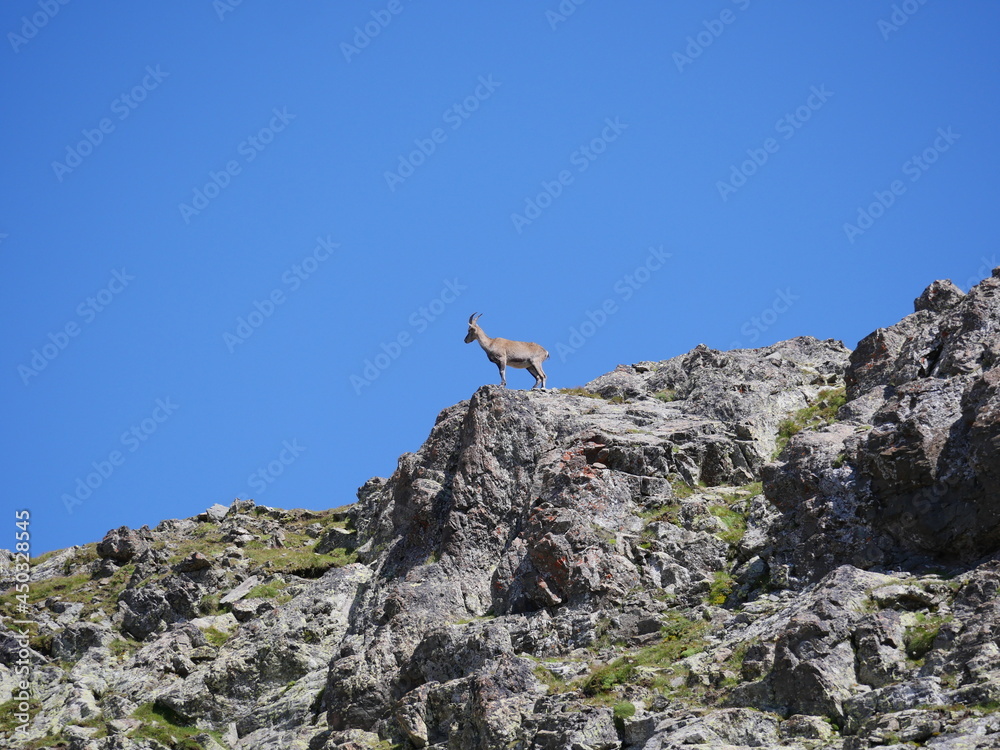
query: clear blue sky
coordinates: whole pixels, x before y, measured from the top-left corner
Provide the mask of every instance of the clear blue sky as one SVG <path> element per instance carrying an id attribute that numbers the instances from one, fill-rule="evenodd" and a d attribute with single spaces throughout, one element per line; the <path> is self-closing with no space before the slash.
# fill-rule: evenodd
<path id="1" fill-rule="evenodd" d="M 998 264 L 1000 6 L 992 2 L 765 3 L 761 1 L 528 3 L 243 1 L 104 3 L 10 0 L 2 10 L 0 128 L 0 245 L 4 506 L 9 512 L 0 546 L 13 546 L 14 509 L 32 510 L 33 553 L 99 539 L 108 528 L 189 516 L 238 496 L 275 506 L 320 508 L 348 504 L 367 477 L 392 473 L 399 453 L 419 448 L 439 411 L 499 378 L 478 347 L 461 343 L 473 311 L 489 335 L 537 341 L 550 349 L 549 386 L 578 386 L 622 363 L 676 356 L 703 342 L 717 348 L 759 346 L 797 335 L 842 339 L 847 345 L 912 311 L 912 300 L 934 278 L 951 278 L 964 288 Z M 510 386 L 529 387 L 528 373 L 512 371 Z"/>

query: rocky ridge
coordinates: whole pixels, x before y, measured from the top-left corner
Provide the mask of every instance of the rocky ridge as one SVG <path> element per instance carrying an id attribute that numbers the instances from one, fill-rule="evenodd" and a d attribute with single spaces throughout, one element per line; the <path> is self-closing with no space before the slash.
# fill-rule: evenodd
<path id="1" fill-rule="evenodd" d="M 240 501 L 150 529 L 114 529 L 99 543 L 63 550 L 33 561 L 30 587 L 32 715 L 27 738 L 16 737 L 18 632 L 8 616 L 0 628 L 0 721 L 8 747 L 65 747 L 73 750 L 459 748 L 589 749 L 707 747 L 857 750 L 872 747 L 988 748 L 1000 746 L 1000 492 L 999 269 L 965 295 L 949 282 L 934 282 L 915 302 L 914 314 L 863 339 L 852 353 L 839 342 L 802 337 L 761 349 L 720 352 L 702 346 L 674 359 L 620 367 L 579 389 L 530 392 L 487 386 L 441 413 L 422 448 L 402 456 L 392 477 L 368 480 L 352 506 L 326 511 L 282 510 Z M 5 615 L 18 602 L 8 553 L 0 583 Z"/>

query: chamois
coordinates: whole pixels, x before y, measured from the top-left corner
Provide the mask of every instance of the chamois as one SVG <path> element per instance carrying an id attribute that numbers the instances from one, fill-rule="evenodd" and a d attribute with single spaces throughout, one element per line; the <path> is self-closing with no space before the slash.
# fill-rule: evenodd
<path id="1" fill-rule="evenodd" d="M 476 339 L 487 355 L 489 360 L 498 366 L 502 386 L 506 387 L 505 371 L 507 366 L 528 370 L 531 375 L 537 380 L 532 388 L 545 388 L 546 376 L 542 368 L 542 362 L 549 358 L 549 352 L 536 343 L 509 340 L 502 338 L 489 338 L 476 322 L 482 313 L 474 313 L 469 320 L 469 329 L 464 341 L 469 344 Z"/>

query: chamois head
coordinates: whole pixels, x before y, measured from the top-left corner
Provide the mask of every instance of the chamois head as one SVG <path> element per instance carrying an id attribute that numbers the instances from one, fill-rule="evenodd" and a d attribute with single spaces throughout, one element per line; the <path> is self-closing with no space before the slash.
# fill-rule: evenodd
<path id="1" fill-rule="evenodd" d="M 479 328 L 476 321 L 483 313 L 474 313 L 470 316 L 469 323 L 469 327 L 467 335 L 464 339 L 465 343 L 471 343 L 477 339 Z"/>

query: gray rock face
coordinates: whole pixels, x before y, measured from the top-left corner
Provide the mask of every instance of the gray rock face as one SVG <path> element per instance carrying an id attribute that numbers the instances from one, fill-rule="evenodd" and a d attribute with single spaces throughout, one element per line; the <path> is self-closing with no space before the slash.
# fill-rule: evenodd
<path id="1" fill-rule="evenodd" d="M 483 615 L 504 616 L 553 608 L 618 608 L 641 583 L 648 559 L 662 582 L 664 566 L 675 565 L 678 591 L 705 591 L 713 574 L 725 566 L 725 545 L 710 534 L 677 530 L 651 546 L 664 551 L 654 558 L 616 537 L 641 534 L 645 523 L 635 515 L 640 506 L 677 503 L 671 481 L 739 484 L 750 481 L 775 441 L 765 428 L 836 380 L 848 357 L 841 344 L 802 339 L 764 350 L 761 365 L 750 352 L 725 355 L 702 348 L 657 370 L 620 370 L 587 386 L 611 398 L 627 393 L 635 402 L 623 404 L 551 393 L 521 393 L 487 385 L 469 402 L 443 412 L 420 453 L 403 456 L 392 479 L 366 488 L 356 521 L 363 559 L 383 549 L 376 578 L 360 611 L 371 614 L 358 619 L 348 638 L 348 654 L 333 664 L 324 697 L 332 726 L 371 729 L 385 719 L 391 702 L 420 684 L 397 678 L 400 660 L 412 660 L 420 632 L 436 621 Z M 688 398 L 665 402 L 652 394 L 676 385 Z M 755 405 L 748 409 L 739 398 L 717 396 L 720 389 L 735 393 L 741 386 Z M 794 382 L 792 394 L 778 387 Z"/>
<path id="2" fill-rule="evenodd" d="M 658 364 L 647 363 L 630 368 L 623 368 L 590 382 L 586 387 L 608 398 L 618 396 L 633 398 L 657 394 L 672 401 L 683 414 L 715 422 L 721 435 L 727 431 L 750 444 L 748 460 L 756 470 L 774 452 L 779 423 L 791 413 L 808 405 L 823 389 L 841 386 L 850 351 L 839 341 L 820 341 L 810 337 L 799 337 L 761 349 L 722 352 L 700 345 L 687 354 Z M 714 483 L 740 484 L 751 479 L 742 476 L 720 477 L 703 477 L 699 474 L 688 478 Z M 708 466 L 710 475 L 718 473 L 717 461 Z"/>
<path id="3" fill-rule="evenodd" d="M 54 658 L 70 661 L 80 660 L 89 650 L 107 648 L 113 640 L 112 629 L 101 623 L 74 622 L 54 636 L 51 651 Z"/>
<path id="4" fill-rule="evenodd" d="M 963 295 L 948 282 L 934 282 L 916 301 L 916 312 L 899 323 L 866 336 L 851 355 L 846 375 L 848 403 L 840 412 L 846 421 L 823 433 L 795 436 L 777 464 L 764 468 L 765 492 L 770 500 L 786 511 L 787 554 L 802 575 L 814 578 L 830 570 L 837 561 L 851 561 L 859 566 L 911 564 L 920 559 L 943 564 L 966 564 L 995 551 L 1000 543 L 1000 496 L 995 490 L 1000 474 L 1000 443 L 996 439 L 1000 414 L 1000 371 L 994 368 L 1000 346 L 1000 277 L 998 273 Z"/>
<path id="5" fill-rule="evenodd" d="M 577 390 L 521 392 L 489 386 L 441 413 L 421 449 L 402 456 L 392 477 L 369 479 L 350 508 L 322 511 L 284 510 L 242 501 L 143 530 L 114 529 L 99 544 L 62 551 L 33 567 L 33 588 L 46 592 L 25 605 L 37 626 L 28 643 L 9 622 L 0 623 L 0 709 L 9 709 L 19 683 L 14 667 L 26 653 L 39 706 L 27 733 L 33 744 L 97 750 L 134 748 L 351 750 L 532 748 L 621 750 L 705 747 L 859 750 L 915 743 L 943 749 L 1000 746 L 1000 578 L 998 501 L 1000 413 L 998 274 L 964 295 L 949 282 L 935 282 L 916 299 L 914 314 L 865 338 L 852 353 L 838 342 L 802 337 L 761 349 L 720 352 L 702 346 L 671 360 L 622 366 Z M 0 553 L 0 586 L 14 586 L 10 555 Z"/>
<path id="6" fill-rule="evenodd" d="M 109 559 L 119 563 L 127 562 L 147 551 L 149 545 L 140 533 L 124 526 L 108 532 L 104 538 L 97 546 L 97 553 L 102 558 Z"/>

